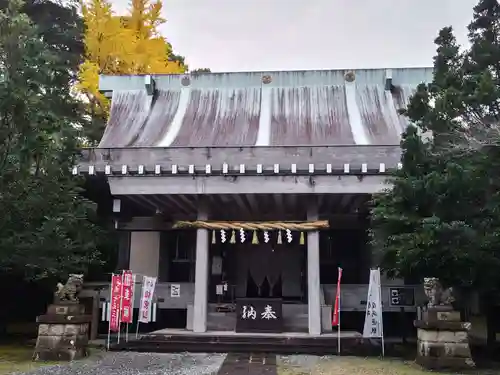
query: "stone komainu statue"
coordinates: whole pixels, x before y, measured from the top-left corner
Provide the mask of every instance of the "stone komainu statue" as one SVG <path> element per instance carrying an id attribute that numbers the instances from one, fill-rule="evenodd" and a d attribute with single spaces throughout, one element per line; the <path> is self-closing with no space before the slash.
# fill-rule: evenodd
<path id="1" fill-rule="evenodd" d="M 55 293 L 55 302 L 73 302 L 78 303 L 78 295 L 83 287 L 83 274 L 70 274 L 66 284 L 58 283 L 57 286 L 57 290 Z"/>
<path id="2" fill-rule="evenodd" d="M 424 291 L 428 299 L 427 307 L 446 306 L 450 306 L 455 300 L 452 288 L 443 289 L 442 285 L 438 278 L 432 277 L 434 278 L 424 278 Z"/>

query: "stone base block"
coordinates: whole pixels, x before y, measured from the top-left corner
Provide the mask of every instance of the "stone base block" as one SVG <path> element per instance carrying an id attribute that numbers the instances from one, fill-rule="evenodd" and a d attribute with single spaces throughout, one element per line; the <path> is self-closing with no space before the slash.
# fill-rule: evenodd
<path id="1" fill-rule="evenodd" d="M 37 317 L 37 323 L 44 324 L 58 324 L 62 325 L 69 324 L 76 324 L 89 323 L 92 319 L 92 315 L 42 315 Z"/>
<path id="2" fill-rule="evenodd" d="M 459 343 L 455 342 L 436 342 L 417 340 L 417 352 L 419 356 L 428 357 L 450 357 L 471 358 L 471 353 L 470 348 L 468 342 Z"/>
<path id="3" fill-rule="evenodd" d="M 431 330 L 417 328 L 417 337 L 419 341 L 433 342 L 450 343 L 468 343 L 468 335 L 467 331 L 458 331 L 436 330 Z"/>
<path id="4" fill-rule="evenodd" d="M 433 321 L 416 321 L 417 333 L 418 338 L 417 345 L 417 357 L 416 362 L 425 368 L 430 370 L 447 369 L 457 370 L 468 369 L 475 366 L 474 362 L 471 357 L 471 353 L 468 338 L 468 329 L 470 329 L 470 323 L 451 321 L 435 320 Z"/>
<path id="5" fill-rule="evenodd" d="M 430 308 L 423 313 L 423 320 L 428 322 L 439 321 L 450 321 L 457 322 L 461 321 L 460 311 L 454 311 L 450 309 L 440 308 Z"/>
<path id="6" fill-rule="evenodd" d="M 73 360 L 82 358 L 87 356 L 89 321 L 81 316 L 76 316 L 83 319 L 75 319 L 78 320 L 88 321 L 79 323 L 64 321 L 60 322 L 56 318 L 50 323 L 39 323 L 38 336 L 33 357 L 34 360 L 45 361 Z M 46 322 L 51 316 L 45 315 L 46 319 L 40 319 Z"/>
<path id="7" fill-rule="evenodd" d="M 433 330 L 454 331 L 467 331 L 471 329 L 471 322 L 465 322 L 443 321 L 445 320 L 437 321 L 439 320 L 433 321 L 427 321 L 421 320 L 423 321 L 414 321 L 414 326 L 419 329 L 429 330 L 429 331 Z"/>
<path id="8" fill-rule="evenodd" d="M 85 312 L 85 306 L 77 303 L 62 303 L 60 304 L 52 304 L 48 306 L 46 315 L 72 315 L 70 316 L 79 315 L 83 315 Z"/>

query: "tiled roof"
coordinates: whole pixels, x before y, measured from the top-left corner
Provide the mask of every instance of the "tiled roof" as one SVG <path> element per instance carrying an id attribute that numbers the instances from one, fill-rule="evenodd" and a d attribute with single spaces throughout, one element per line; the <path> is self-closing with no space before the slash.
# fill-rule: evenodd
<path id="1" fill-rule="evenodd" d="M 216 146 L 323 145 L 392 145 L 399 144 L 400 135 L 407 125 L 406 119 L 398 114 L 398 109 L 403 108 L 419 83 L 430 81 L 432 74 L 432 68 L 410 68 L 406 69 L 341 70 L 233 73 L 213 73 L 196 75 L 132 76 L 102 76 L 100 80 L 101 91 L 112 92 L 111 112 L 107 127 L 99 146 L 103 148 L 124 147 Z M 151 77 L 156 89 L 150 90 Z"/>

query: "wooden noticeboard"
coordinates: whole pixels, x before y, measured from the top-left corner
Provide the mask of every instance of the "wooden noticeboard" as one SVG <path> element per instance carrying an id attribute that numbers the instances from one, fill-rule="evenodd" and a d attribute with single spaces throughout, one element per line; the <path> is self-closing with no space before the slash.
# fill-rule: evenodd
<path id="1" fill-rule="evenodd" d="M 282 300 L 274 298 L 243 298 L 241 299 L 237 299 L 236 304 L 237 321 L 236 324 L 236 332 L 275 333 L 283 332 Z"/>

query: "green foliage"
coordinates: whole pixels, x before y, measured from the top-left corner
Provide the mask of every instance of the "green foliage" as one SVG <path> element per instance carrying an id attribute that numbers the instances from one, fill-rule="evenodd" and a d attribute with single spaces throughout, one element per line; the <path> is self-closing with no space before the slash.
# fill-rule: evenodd
<path id="1" fill-rule="evenodd" d="M 500 165 L 499 136 L 498 131 L 500 87 L 500 6 L 496 0 L 481 0 L 474 10 L 474 18 L 469 27 L 470 49 L 461 53 L 451 28 L 441 30 L 436 40 L 437 54 L 434 60 L 434 79 L 429 85 L 420 85 L 404 113 L 413 123 L 405 132 L 402 142 L 402 169 L 393 175 L 391 188 L 384 194 L 374 197 L 372 217 L 372 244 L 381 254 L 382 267 L 392 276 L 419 278 L 435 276 L 452 285 L 473 286 L 483 291 L 496 290 L 500 284 L 500 205 L 498 172 Z M 432 132 L 432 138 L 424 137 L 424 132 Z"/>
<path id="2" fill-rule="evenodd" d="M 72 177 L 70 171 L 75 159 L 79 138 L 77 128 L 81 123 L 78 116 L 79 103 L 70 94 L 70 86 L 61 78 L 69 73 L 67 61 L 55 54 L 39 36 L 39 32 L 22 11 L 23 3 L 18 0 L 12 0 L 0 13 L 0 213 L 0 269 L 15 273 L 22 273 L 28 278 L 44 278 L 76 271 L 83 271 L 91 264 L 100 262 L 96 244 L 102 233 L 98 226 L 93 224 L 95 209 L 92 204 L 81 197 L 79 182 Z"/>
<path id="3" fill-rule="evenodd" d="M 49 50 L 56 54 L 60 63 L 68 68 L 67 72 L 62 70 L 61 73 L 67 73 L 72 80 L 76 79 L 76 75 L 79 65 L 83 59 L 84 46 L 83 41 L 83 21 L 78 13 L 79 2 L 73 1 L 66 1 L 63 6 L 60 3 L 48 0 L 27 0 L 24 4 L 22 11 L 27 14 L 31 21 L 36 27 L 38 35 L 42 38 Z"/>

